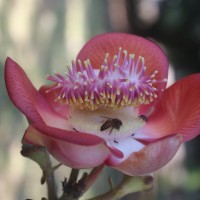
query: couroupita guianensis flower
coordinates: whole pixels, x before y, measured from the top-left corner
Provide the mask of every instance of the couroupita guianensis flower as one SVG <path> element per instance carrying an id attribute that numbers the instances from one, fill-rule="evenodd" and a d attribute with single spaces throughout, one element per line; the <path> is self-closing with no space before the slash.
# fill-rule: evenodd
<path id="1" fill-rule="evenodd" d="M 181 144 L 197 136 L 200 131 L 200 74 L 191 75 L 178 81 L 170 87 L 166 89 L 168 70 L 168 61 L 162 50 L 154 43 L 141 37 L 127 34 L 112 33 L 95 36 L 81 50 L 76 59 L 63 75 L 58 73 L 46 77 L 53 83 L 36 90 L 20 66 L 8 57 L 5 66 L 5 80 L 9 96 L 17 108 L 27 117 L 29 124 L 23 138 L 23 142 L 45 146 L 52 155 L 63 164 L 73 168 L 91 168 L 104 163 L 129 175 L 142 175 L 155 171 L 169 162 L 177 152 Z"/>

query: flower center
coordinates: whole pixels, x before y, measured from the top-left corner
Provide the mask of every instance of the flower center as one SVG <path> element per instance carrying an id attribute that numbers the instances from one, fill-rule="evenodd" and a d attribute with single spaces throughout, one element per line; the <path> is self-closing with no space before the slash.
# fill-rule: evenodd
<path id="1" fill-rule="evenodd" d="M 88 110 L 81 110 L 74 106 L 75 107 L 71 107 L 70 114 L 70 120 L 69 118 L 70 123 L 74 129 L 75 131 L 84 132 L 91 134 L 93 134 L 105 139 L 116 139 L 123 138 L 129 136 L 134 135 L 135 131 L 139 129 L 144 126 L 145 122 L 143 118 L 142 117 L 138 117 L 138 115 L 137 111 L 132 108 L 134 107 L 129 107 L 116 109 L 108 108 L 98 109 L 94 111 Z"/>
<path id="2" fill-rule="evenodd" d="M 95 110 L 101 108 L 119 108 L 123 107 L 132 106 L 136 107 L 142 104 L 148 104 L 152 102 L 157 96 L 157 91 L 156 84 L 162 82 L 166 82 L 166 80 L 156 80 L 157 70 L 155 70 L 152 74 L 148 75 L 145 74 L 146 69 L 144 57 L 140 56 L 136 59 L 134 54 L 128 54 L 126 50 L 122 51 L 120 47 L 118 52 L 108 64 L 108 58 L 109 54 L 107 53 L 103 62 L 99 70 L 93 68 L 89 59 L 84 61 L 84 65 L 82 65 L 82 61 L 78 60 L 77 65 L 74 61 L 71 68 L 68 67 L 68 71 L 65 76 L 56 73 L 55 76 L 48 76 L 47 79 L 52 81 L 56 83 L 47 93 L 57 89 L 58 93 L 57 100 L 64 103 L 71 105 L 75 105 L 80 108 L 83 109 Z"/>

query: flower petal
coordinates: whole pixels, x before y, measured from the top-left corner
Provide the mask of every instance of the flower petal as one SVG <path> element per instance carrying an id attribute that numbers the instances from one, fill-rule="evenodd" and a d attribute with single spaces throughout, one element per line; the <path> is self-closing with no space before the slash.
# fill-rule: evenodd
<path id="1" fill-rule="evenodd" d="M 27 76 L 21 67 L 15 62 L 12 59 L 8 58 L 6 59 L 5 68 L 5 82 L 9 96 L 17 108 L 18 108 L 25 114 L 29 121 L 33 122 L 34 123 L 45 123 L 49 125 L 50 126 L 57 127 L 65 129 L 72 129 L 68 121 L 61 117 L 57 114 L 51 109 L 46 101 L 40 93 L 36 90 Z"/>
<path id="2" fill-rule="evenodd" d="M 105 34 L 98 35 L 87 42 L 85 46 L 81 50 L 76 58 L 83 61 L 87 59 L 90 59 L 92 65 L 96 68 L 100 68 L 105 57 L 106 53 L 109 53 L 110 60 L 116 55 L 120 46 L 123 50 L 128 50 L 128 53 L 135 54 L 135 57 L 142 56 L 145 58 L 145 62 L 147 67 L 147 71 L 152 71 L 158 70 L 160 74 L 158 74 L 159 79 L 167 78 L 168 70 L 168 62 L 166 57 L 164 53 L 161 48 L 151 41 L 141 37 L 129 34 L 121 33 L 109 33 Z"/>
<path id="3" fill-rule="evenodd" d="M 112 167 L 116 168 L 115 169 L 119 170 L 128 175 L 144 175 L 153 172 L 167 164 L 173 157 L 175 155 L 179 148 L 182 142 L 182 136 L 180 135 L 174 135 L 169 137 L 150 144 L 145 147 L 138 152 L 135 152 L 130 155 L 127 159 L 120 164 Z"/>
<path id="4" fill-rule="evenodd" d="M 88 168 L 95 167 L 101 164 L 106 160 L 109 155 L 110 151 L 108 149 L 104 144 L 105 143 L 100 143 L 93 145 L 82 145 L 71 143 L 68 141 L 62 140 L 58 138 L 52 137 L 48 137 L 50 136 L 45 133 L 44 134 L 40 132 L 31 126 L 27 129 L 23 139 L 26 142 L 36 145 L 45 146 L 48 150 L 57 160 L 66 165 L 73 168 Z"/>
<path id="5" fill-rule="evenodd" d="M 35 104 L 34 106 L 34 102 L 38 97 L 39 99 L 37 91 L 32 84 L 21 67 L 10 58 L 6 58 L 5 69 L 5 82 L 7 89 L 9 95 L 12 101 L 15 105 L 18 108 L 26 115 L 29 120 L 39 123 L 42 123 L 43 121 L 37 110 Z"/>
<path id="6" fill-rule="evenodd" d="M 44 124 L 31 124 L 32 127 L 37 130 L 42 134 L 43 134 L 47 137 L 54 138 L 59 140 L 68 141 L 68 142 L 80 145 L 87 145 L 89 146 L 98 144 L 103 142 L 104 140 L 94 135 L 89 134 L 81 132 L 75 131 L 70 131 L 64 130 L 57 128 L 47 126 Z M 29 142 L 32 143 L 31 139 L 29 137 Z"/>
<path id="7" fill-rule="evenodd" d="M 145 74 L 150 75 L 157 70 L 158 72 L 156 75 L 156 80 L 162 81 L 155 85 L 158 90 L 164 89 L 166 86 L 166 82 L 161 82 L 167 78 L 168 72 L 168 62 L 166 57 L 164 53 L 161 48 L 151 41 L 145 39 L 141 37 L 129 34 L 119 33 L 109 33 L 107 34 L 98 35 L 87 42 L 85 46 L 82 48 L 77 57 L 77 61 L 79 59 L 83 61 L 90 58 L 91 63 L 94 68 L 100 68 L 104 60 L 106 54 L 109 53 L 108 62 L 110 62 L 113 57 L 117 53 L 120 46 L 123 50 L 127 50 L 128 54 L 135 54 L 135 58 L 138 58 L 140 56 L 144 57 L 146 69 Z M 139 110 L 146 110 L 144 105 Z M 160 94 L 158 91 L 158 95 Z"/>
<path id="8" fill-rule="evenodd" d="M 184 78 L 178 81 L 170 87 L 164 92 L 162 97 L 159 103 L 155 107 L 154 111 L 149 117 L 146 126 L 138 132 L 135 136 L 137 138 L 147 138 L 149 137 L 158 138 L 174 133 L 183 134 L 183 140 L 186 141 L 190 140 L 196 136 L 200 134 L 200 78 L 200 74 L 195 74 Z"/>
<path id="9" fill-rule="evenodd" d="M 119 140 L 109 140 L 107 141 L 107 145 L 111 150 L 112 148 L 112 153 L 106 163 L 109 165 L 110 162 L 113 165 L 117 165 L 117 164 L 122 162 L 128 158 L 133 152 L 136 152 L 142 149 L 145 145 L 144 145 L 140 142 L 134 139 L 130 135 L 130 137 L 123 138 L 119 138 Z M 117 151 L 121 152 L 122 156 L 118 156 L 121 154 L 117 153 L 119 154 L 114 153 Z"/>

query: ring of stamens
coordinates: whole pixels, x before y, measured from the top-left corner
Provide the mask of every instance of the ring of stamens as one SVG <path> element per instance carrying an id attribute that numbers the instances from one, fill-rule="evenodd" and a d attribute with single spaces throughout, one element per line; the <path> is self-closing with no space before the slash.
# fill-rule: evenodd
<path id="1" fill-rule="evenodd" d="M 75 105 L 82 109 L 87 109 L 94 110 L 103 107 L 117 108 L 129 106 L 137 106 L 141 104 L 148 104 L 154 100 L 157 96 L 158 89 L 156 88 L 156 84 L 162 82 L 166 82 L 166 79 L 162 80 L 157 80 L 155 76 L 159 73 L 156 69 L 150 76 L 145 74 L 146 69 L 144 57 L 140 56 L 136 59 L 134 54 L 128 54 L 126 50 L 122 51 L 120 47 L 118 53 L 118 54 L 114 56 L 110 63 L 108 63 L 108 58 L 109 54 L 107 53 L 103 62 L 99 70 L 93 68 L 91 64 L 89 59 L 84 61 L 84 65 L 79 59 L 77 65 L 73 60 L 71 69 L 68 66 L 68 71 L 65 76 L 64 76 L 56 72 L 54 76 L 48 76 L 47 79 L 52 81 L 56 84 L 45 92 L 50 92 L 56 90 L 58 91 L 58 95 L 56 100 L 63 102 L 70 105 Z M 120 64 L 119 62 L 122 55 L 122 61 Z"/>

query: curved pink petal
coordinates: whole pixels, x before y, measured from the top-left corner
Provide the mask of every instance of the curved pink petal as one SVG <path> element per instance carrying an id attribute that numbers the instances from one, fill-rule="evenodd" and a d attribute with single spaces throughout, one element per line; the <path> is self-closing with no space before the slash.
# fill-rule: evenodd
<path id="1" fill-rule="evenodd" d="M 36 90 L 23 70 L 18 64 L 8 57 L 6 60 L 5 67 L 5 82 L 9 96 L 17 108 L 21 110 L 26 116 L 28 120 L 34 123 L 45 123 L 49 125 L 50 126 L 57 127 L 65 129 L 71 129 L 71 127 L 67 120 L 66 120 L 54 112 L 49 106 L 47 102 L 41 94 Z"/>
<path id="2" fill-rule="evenodd" d="M 43 121 L 35 105 L 35 101 L 40 98 L 37 91 L 32 84 L 20 66 L 10 58 L 6 58 L 5 69 L 5 82 L 7 89 L 9 95 L 12 101 L 15 105 L 18 108 L 26 115 L 29 120 L 38 123 L 43 123 Z"/>
<path id="3" fill-rule="evenodd" d="M 48 150 L 57 160 L 66 165 L 73 168 L 90 168 L 95 167 L 101 164 L 106 160 L 110 153 L 109 149 L 103 144 L 105 143 L 100 143 L 93 145 L 85 145 L 75 144 L 68 141 L 62 140 L 58 138 L 54 137 L 50 137 L 46 133 L 42 133 L 30 126 L 29 127 L 28 129 L 27 129 L 23 140 L 31 144 L 45 146 Z"/>
<path id="4" fill-rule="evenodd" d="M 117 53 L 120 46 L 123 50 L 127 50 L 129 54 L 131 53 L 135 54 L 135 57 L 143 56 L 145 58 L 145 62 L 147 69 L 147 73 L 154 72 L 152 71 L 158 70 L 159 72 L 158 76 L 160 80 L 167 78 L 168 72 L 168 62 L 166 57 L 164 53 L 161 48 L 151 41 L 141 37 L 129 34 L 121 33 L 109 33 L 105 34 L 98 35 L 87 42 L 85 46 L 81 50 L 76 58 L 83 61 L 87 59 L 90 59 L 92 65 L 96 68 L 100 68 L 105 57 L 106 53 L 109 53 L 110 61 Z"/>
<path id="5" fill-rule="evenodd" d="M 186 141 L 190 140 L 196 136 L 200 134 L 200 74 L 195 74 L 184 78 L 178 81 L 164 92 L 162 98 L 155 107 L 153 112 L 148 119 L 146 126 L 136 134 L 135 138 L 150 137 L 158 138 L 174 133 L 183 134 L 183 140 Z"/>
<path id="6" fill-rule="evenodd" d="M 121 33 L 108 33 L 104 34 L 98 35 L 87 42 L 85 46 L 82 48 L 77 57 L 77 61 L 79 59 L 83 61 L 90 58 L 91 63 L 94 68 L 99 68 L 102 64 L 105 57 L 106 53 L 109 53 L 108 62 L 110 62 L 113 57 L 117 53 L 120 46 L 123 50 L 127 50 L 128 54 L 135 54 L 136 60 L 139 56 L 143 56 L 145 60 L 146 71 L 145 72 L 146 75 L 150 75 L 156 70 L 159 72 L 156 76 L 156 80 L 160 80 L 162 81 L 156 84 L 156 88 L 159 90 L 166 88 L 166 82 L 162 82 L 163 79 L 167 78 L 168 74 L 168 62 L 166 57 L 164 53 L 161 48 L 151 41 L 145 39 L 141 37 L 129 34 Z M 144 107 L 146 106 L 141 106 Z"/>
<path id="7" fill-rule="evenodd" d="M 174 156 L 178 150 L 182 142 L 182 136 L 180 135 L 174 135 L 169 137 L 150 144 L 145 147 L 144 148 L 137 152 L 132 153 L 127 159 L 120 164 L 115 166 L 115 164 L 113 167 L 113 163 L 108 163 L 108 164 L 116 169 L 121 171 L 126 174 L 131 176 L 136 175 L 142 175 L 150 173 L 155 171 L 167 164 Z"/>
<path id="8" fill-rule="evenodd" d="M 133 152 L 137 152 L 142 149 L 145 145 L 140 142 L 136 140 L 133 137 L 129 136 L 131 137 L 121 138 L 119 141 L 115 140 L 111 140 L 107 141 L 107 145 L 110 149 L 112 153 L 111 154 L 109 158 L 109 163 L 112 163 L 112 165 L 116 165 L 127 159 Z M 120 155 L 118 152 L 118 155 L 114 152 L 117 151 L 121 153 L 121 155 L 122 156 L 117 156 Z"/>
<path id="9" fill-rule="evenodd" d="M 87 146 L 95 145 L 104 141 L 103 139 L 91 134 L 84 133 L 76 131 L 70 131 L 64 130 L 57 128 L 47 126 L 44 124 L 31 124 L 32 127 L 37 130 L 42 134 L 46 136 L 46 137 L 53 138 L 60 140 L 67 141 L 75 144 L 84 145 L 89 145 Z M 31 144 L 31 139 L 30 142 Z"/>

